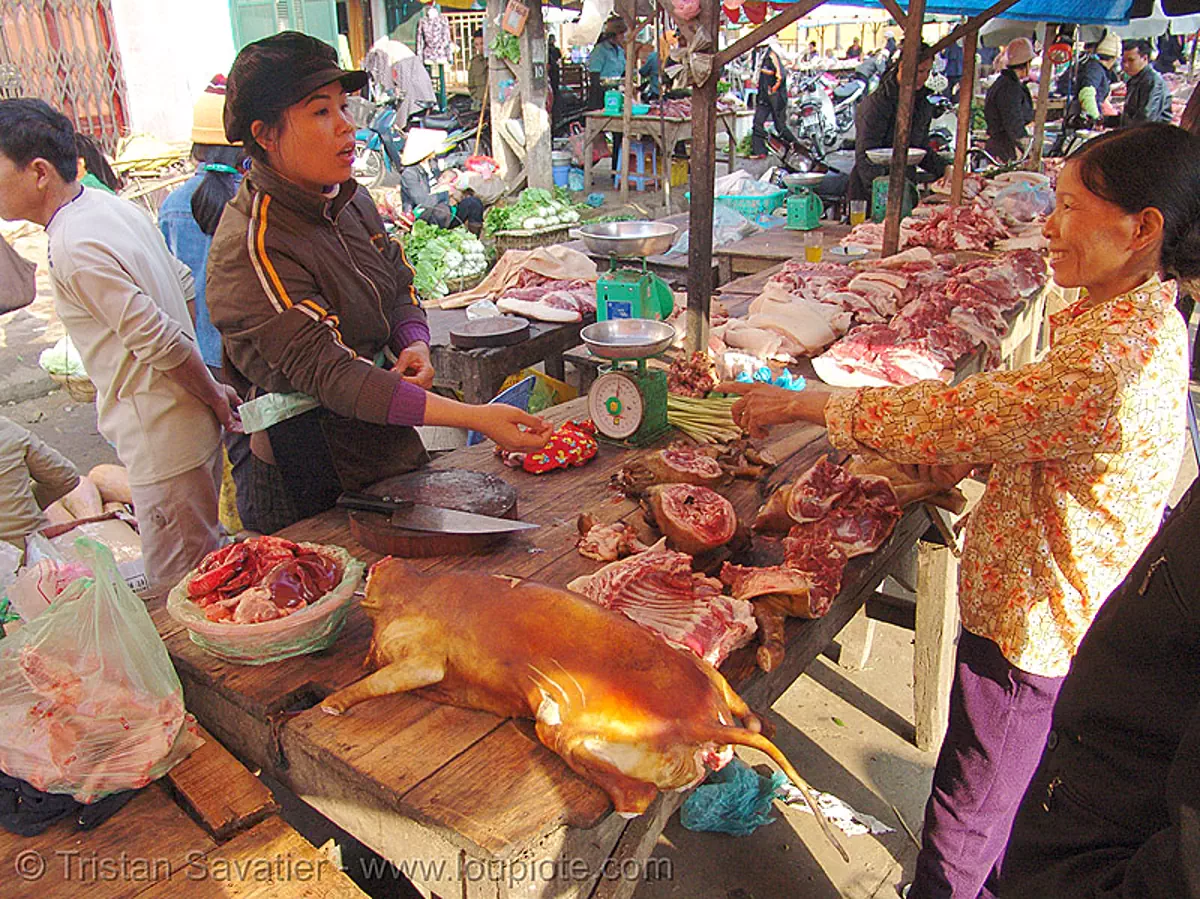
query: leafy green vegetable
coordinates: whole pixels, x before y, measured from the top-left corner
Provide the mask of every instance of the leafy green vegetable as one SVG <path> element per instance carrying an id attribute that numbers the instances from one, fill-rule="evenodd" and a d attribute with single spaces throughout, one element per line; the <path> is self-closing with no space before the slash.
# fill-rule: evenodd
<path id="1" fill-rule="evenodd" d="M 515 202 L 491 207 L 484 215 L 484 234 L 489 236 L 499 231 L 518 230 L 536 230 L 574 224 L 579 221 L 587 207 L 573 202 L 569 191 L 564 188 L 557 188 L 552 192 L 545 189 L 532 188 L 524 190 Z"/>
<path id="2" fill-rule="evenodd" d="M 514 35 L 501 31 L 494 39 L 490 47 L 492 53 L 501 59 L 507 60 L 515 64 L 520 62 L 521 55 L 519 39 Z"/>
<path id="3" fill-rule="evenodd" d="M 488 265 L 485 249 L 480 241 L 465 228 L 446 230 L 418 219 L 404 242 L 405 252 L 414 269 L 414 288 L 420 296 L 437 300 L 450 292 L 448 281 L 470 278 L 483 273 Z"/>

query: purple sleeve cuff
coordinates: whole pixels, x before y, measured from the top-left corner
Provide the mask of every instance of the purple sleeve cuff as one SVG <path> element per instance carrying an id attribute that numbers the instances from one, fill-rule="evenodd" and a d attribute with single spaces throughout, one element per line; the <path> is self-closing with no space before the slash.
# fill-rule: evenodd
<path id="1" fill-rule="evenodd" d="M 391 425 L 414 426 L 421 425 L 424 421 L 427 396 L 426 391 L 413 383 L 405 381 L 398 381 L 389 404 L 387 419 L 387 423 Z"/>
<path id="2" fill-rule="evenodd" d="M 425 342 L 428 346 L 431 342 L 430 332 L 426 322 L 419 319 L 411 319 L 398 323 L 392 330 L 392 345 L 395 350 L 399 351 L 416 342 Z"/>

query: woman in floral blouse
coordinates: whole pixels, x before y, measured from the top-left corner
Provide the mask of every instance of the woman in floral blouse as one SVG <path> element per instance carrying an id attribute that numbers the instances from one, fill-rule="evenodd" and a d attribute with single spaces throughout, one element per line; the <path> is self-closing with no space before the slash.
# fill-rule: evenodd
<path id="1" fill-rule="evenodd" d="M 1057 183 L 1057 207 L 1044 228 L 1057 284 L 1084 289 L 1083 299 L 1051 318 L 1051 347 L 1043 360 L 1014 370 L 977 374 L 954 386 L 931 380 L 900 388 L 810 389 L 798 394 L 763 386 L 751 388 L 733 408 L 736 421 L 755 435 L 774 424 L 802 419 L 826 425 L 832 445 L 857 453 L 875 453 L 897 462 L 921 466 L 924 475 L 950 486 L 979 466 L 990 466 L 987 488 L 968 522 L 958 587 L 962 622 L 948 732 L 938 758 L 911 898 L 991 896 L 989 876 L 998 865 L 1018 805 L 1046 744 L 1054 701 L 1078 644 L 1104 599 L 1118 585 L 1156 531 L 1186 443 L 1187 330 L 1175 306 L 1177 282 L 1200 278 L 1200 140 L 1173 126 L 1158 123 L 1116 132 L 1091 141 L 1067 163 Z"/>

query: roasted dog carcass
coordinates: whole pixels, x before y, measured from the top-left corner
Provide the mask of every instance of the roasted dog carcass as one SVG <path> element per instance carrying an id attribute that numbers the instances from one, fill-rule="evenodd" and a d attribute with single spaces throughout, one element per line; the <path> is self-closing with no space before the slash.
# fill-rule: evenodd
<path id="1" fill-rule="evenodd" d="M 645 811 L 659 791 L 691 787 L 731 758 L 733 745 L 750 746 L 768 755 L 804 793 L 815 810 L 806 785 L 777 747 L 761 734 L 761 722 L 712 666 L 672 647 L 625 617 L 574 594 L 548 586 L 483 574 L 447 573 L 423 574 L 398 559 L 386 558 L 371 569 L 363 605 L 375 624 L 368 663 L 379 670 L 323 701 L 322 710 L 339 715 L 363 700 L 413 690 L 431 699 L 509 717 L 534 718 L 538 739 L 581 775 L 607 791 L 618 813 L 634 816 Z M 817 816 L 825 833 L 846 857 L 821 814 Z"/>

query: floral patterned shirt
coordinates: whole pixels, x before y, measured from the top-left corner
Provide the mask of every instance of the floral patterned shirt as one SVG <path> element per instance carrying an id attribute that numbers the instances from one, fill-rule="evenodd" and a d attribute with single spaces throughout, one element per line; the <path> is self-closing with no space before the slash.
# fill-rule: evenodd
<path id="1" fill-rule="evenodd" d="M 1062 677 L 1100 605 L 1125 576 L 1157 529 L 1186 444 L 1185 404 L 1187 395 L 1186 328 L 1175 307 L 1176 285 L 1153 278 L 1133 291 L 1088 309 L 1086 298 L 1051 318 L 1051 348 L 1043 360 L 1014 370 L 977 374 L 954 386 L 931 380 L 900 388 L 866 388 L 834 398 L 825 409 L 831 443 L 854 452 L 872 451 L 900 463 L 949 464 L 973 462 L 993 464 L 987 488 L 968 521 L 959 580 L 959 601 L 964 628 L 997 643 L 1007 660 L 1025 672 Z"/>

